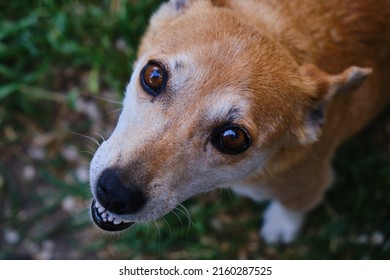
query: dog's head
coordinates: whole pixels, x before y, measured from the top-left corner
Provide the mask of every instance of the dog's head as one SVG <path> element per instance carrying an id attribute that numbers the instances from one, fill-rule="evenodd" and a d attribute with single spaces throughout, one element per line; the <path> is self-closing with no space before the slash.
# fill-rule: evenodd
<path id="1" fill-rule="evenodd" d="M 123 110 L 116 127 L 110 138 L 99 147 L 91 163 L 90 180 L 93 197 L 92 215 L 96 223 L 103 229 L 115 231 L 128 227 L 131 223 L 156 219 L 171 211 L 187 198 L 243 178 L 253 172 L 261 173 L 271 155 L 289 145 L 306 145 L 316 140 L 323 121 L 323 101 L 335 94 L 340 85 L 355 83 L 368 73 L 356 68 L 336 76 L 327 75 L 313 66 L 299 66 L 289 53 L 270 37 L 246 22 L 229 9 L 214 6 L 212 1 L 201 0 L 197 1 L 171 1 L 163 5 L 153 17 L 148 30 L 142 42 L 133 75 L 127 87 Z"/>

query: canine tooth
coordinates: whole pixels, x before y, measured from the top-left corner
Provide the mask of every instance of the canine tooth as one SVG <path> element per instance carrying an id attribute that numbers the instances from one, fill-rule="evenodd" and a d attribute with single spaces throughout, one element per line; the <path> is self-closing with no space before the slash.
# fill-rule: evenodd
<path id="1" fill-rule="evenodd" d="M 95 201 L 95 207 L 98 208 L 102 206 L 97 202 L 99 201 Z"/>
<path id="2" fill-rule="evenodd" d="M 119 220 L 121 219 L 115 218 L 113 222 L 116 226 L 117 225 L 121 223 L 123 221 Z"/>
<path id="3" fill-rule="evenodd" d="M 98 207 L 98 212 L 101 213 L 103 213 L 105 210 L 105 208 L 101 206 Z"/>
<path id="4" fill-rule="evenodd" d="M 108 214 L 107 212 L 104 212 L 101 214 L 102 218 L 107 218 Z"/>
<path id="5" fill-rule="evenodd" d="M 108 221 L 113 222 L 115 218 L 113 216 L 109 215 L 108 214 L 108 218 L 107 216 Z"/>

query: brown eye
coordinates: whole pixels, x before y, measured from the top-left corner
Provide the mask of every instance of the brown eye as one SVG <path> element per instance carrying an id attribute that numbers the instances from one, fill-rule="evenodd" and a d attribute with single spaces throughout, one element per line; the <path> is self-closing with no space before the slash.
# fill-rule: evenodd
<path id="1" fill-rule="evenodd" d="M 247 132 L 242 128 L 238 126 L 225 126 L 214 130 L 211 140 L 212 144 L 220 151 L 224 153 L 231 154 L 238 154 L 243 152 L 247 150 L 251 144 L 251 140 Z"/>
<path id="2" fill-rule="evenodd" d="M 155 62 L 149 62 L 149 63 L 145 65 L 141 72 L 141 83 L 146 92 L 153 96 L 157 96 L 160 92 L 161 93 L 165 86 L 166 82 L 167 75 L 165 70 L 164 69 L 159 63 Z"/>

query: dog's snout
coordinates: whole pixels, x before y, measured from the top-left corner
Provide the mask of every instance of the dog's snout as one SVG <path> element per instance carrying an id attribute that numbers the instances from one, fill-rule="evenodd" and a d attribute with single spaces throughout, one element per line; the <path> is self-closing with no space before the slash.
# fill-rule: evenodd
<path id="1" fill-rule="evenodd" d="M 101 205 L 109 211 L 118 214 L 131 214 L 136 212 L 142 208 L 146 202 L 146 198 L 143 192 L 139 188 L 138 186 L 125 186 L 121 181 L 116 170 L 114 169 L 105 169 L 102 173 L 97 183 L 96 194 L 97 198 Z"/>

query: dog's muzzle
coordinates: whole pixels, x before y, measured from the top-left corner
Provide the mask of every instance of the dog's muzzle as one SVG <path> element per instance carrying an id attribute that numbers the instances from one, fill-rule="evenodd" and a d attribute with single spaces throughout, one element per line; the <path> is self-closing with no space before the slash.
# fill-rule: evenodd
<path id="1" fill-rule="evenodd" d="M 121 231 L 131 226 L 133 222 L 124 220 L 119 217 L 119 215 L 124 215 L 133 214 L 140 210 L 144 206 L 146 199 L 142 191 L 141 192 L 137 186 L 125 186 L 121 181 L 118 175 L 118 170 L 110 168 L 103 171 L 97 182 L 96 191 L 96 199 L 93 199 L 91 203 L 91 216 L 96 225 L 102 229 L 108 231 Z"/>

